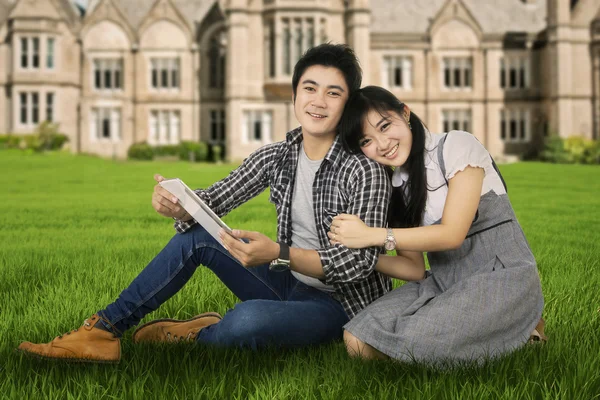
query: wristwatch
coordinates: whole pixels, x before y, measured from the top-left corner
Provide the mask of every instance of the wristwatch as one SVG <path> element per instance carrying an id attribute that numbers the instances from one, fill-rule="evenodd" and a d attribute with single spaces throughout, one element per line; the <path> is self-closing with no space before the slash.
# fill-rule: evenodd
<path id="1" fill-rule="evenodd" d="M 392 228 L 387 228 L 387 234 L 386 238 L 384 242 L 384 247 L 386 251 L 393 251 L 395 248 L 397 244 Z"/>
<path id="2" fill-rule="evenodd" d="M 270 262 L 269 269 L 276 272 L 282 272 L 290 269 L 290 251 L 289 246 L 285 243 L 281 242 L 277 242 L 280 246 L 280 250 L 279 257 Z"/>

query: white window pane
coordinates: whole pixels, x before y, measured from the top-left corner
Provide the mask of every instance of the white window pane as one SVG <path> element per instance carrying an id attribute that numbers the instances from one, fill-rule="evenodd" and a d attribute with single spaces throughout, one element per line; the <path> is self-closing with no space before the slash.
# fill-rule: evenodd
<path id="1" fill-rule="evenodd" d="M 175 144 L 179 143 L 180 137 L 180 119 L 178 110 L 173 112 L 171 112 L 171 124 L 170 135 L 171 133 L 170 142 L 171 144 Z"/>
<path id="2" fill-rule="evenodd" d="M 158 120 L 156 111 L 152 111 L 150 114 L 149 123 L 149 135 L 148 142 L 151 144 L 156 144 L 158 140 Z"/>
<path id="3" fill-rule="evenodd" d="M 28 68 L 29 64 L 29 57 L 28 42 L 28 38 L 21 38 L 20 40 L 21 52 L 21 67 L 24 68 Z"/>
<path id="4" fill-rule="evenodd" d="M 262 115 L 262 121 L 263 135 L 262 139 L 264 143 L 271 143 L 272 141 L 272 135 L 271 131 L 272 121 L 272 117 L 271 112 L 263 112 Z"/>
<path id="5" fill-rule="evenodd" d="M 406 88 L 411 88 L 412 86 L 412 58 L 406 57 L 403 60 L 404 86 Z"/>
<path id="6" fill-rule="evenodd" d="M 121 122 L 120 114 L 120 110 L 114 109 L 113 109 L 111 113 L 111 134 L 113 141 L 118 141 L 121 139 L 120 128 L 120 120 Z"/>
<path id="7" fill-rule="evenodd" d="M 47 50 L 46 48 L 47 54 L 46 66 L 49 70 L 54 68 L 54 49 L 55 39 L 53 38 L 48 38 L 47 41 Z"/>
<path id="8" fill-rule="evenodd" d="M 249 112 L 245 111 L 242 116 L 242 127 L 241 125 L 242 131 L 242 136 L 241 138 L 242 144 L 247 144 L 249 140 L 248 141 L 249 133 L 248 127 L 249 121 Z"/>
<path id="9" fill-rule="evenodd" d="M 167 133 L 167 123 L 165 120 L 165 114 L 163 111 L 158 112 L 159 130 L 159 136 L 158 143 L 163 145 L 166 141 Z"/>
<path id="10" fill-rule="evenodd" d="M 388 57 L 384 57 L 383 60 L 381 72 L 382 72 L 382 84 L 387 87 L 389 88 L 391 85 L 390 78 L 390 58 Z"/>
<path id="11" fill-rule="evenodd" d="M 96 141 L 98 138 L 98 127 L 97 122 L 98 118 L 98 114 L 96 109 L 92 109 L 92 110 L 90 114 L 90 138 L 92 142 Z"/>

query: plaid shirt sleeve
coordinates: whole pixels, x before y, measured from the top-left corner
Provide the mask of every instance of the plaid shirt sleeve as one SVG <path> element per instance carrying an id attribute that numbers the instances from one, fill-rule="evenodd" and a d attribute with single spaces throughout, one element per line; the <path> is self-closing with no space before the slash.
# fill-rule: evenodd
<path id="1" fill-rule="evenodd" d="M 281 154 L 281 150 L 283 142 L 279 142 L 268 145 L 262 147 L 250 155 L 239 167 L 234 170 L 225 178 L 215 183 L 206 189 L 198 189 L 193 191 L 220 217 L 226 215 L 232 210 L 264 191 L 269 185 L 269 177 L 272 166 L 278 154 Z M 193 219 L 187 222 L 176 220 L 174 226 L 177 232 L 184 233 L 197 223 Z"/>
<path id="2" fill-rule="evenodd" d="M 353 171 L 349 182 L 355 182 L 354 188 L 348 208 L 347 213 L 359 216 L 367 225 L 381 227 L 386 226 L 388 208 L 391 192 L 389 179 L 383 167 L 373 162 L 366 162 L 359 166 L 353 165 Z M 339 244 L 332 247 L 318 250 L 325 275 L 325 283 L 330 284 L 342 284 L 362 281 L 368 278 L 373 272 L 379 256 L 381 249 L 373 247 L 360 249 L 350 249 Z"/>

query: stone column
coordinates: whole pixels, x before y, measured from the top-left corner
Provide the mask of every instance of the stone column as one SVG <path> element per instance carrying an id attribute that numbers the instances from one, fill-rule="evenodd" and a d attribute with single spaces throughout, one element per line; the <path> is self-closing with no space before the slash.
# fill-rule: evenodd
<path id="1" fill-rule="evenodd" d="M 370 63 L 370 4 L 369 0 L 350 0 L 346 12 L 346 41 L 354 50 L 360 62 L 363 71 L 362 86 L 371 84 Z"/>
<path id="2" fill-rule="evenodd" d="M 572 68 L 572 47 L 570 43 L 571 35 L 571 29 L 570 25 L 571 19 L 569 2 L 562 0 L 548 0 L 548 48 L 551 64 L 551 79 L 549 92 L 551 104 L 551 110 L 549 118 L 550 133 L 556 133 L 562 137 L 567 137 L 572 134 L 572 104 L 571 99 L 573 73 Z"/>
<path id="3" fill-rule="evenodd" d="M 248 65 L 248 12 L 246 0 L 231 0 L 226 8 L 227 24 L 226 83 L 225 91 L 226 111 L 226 159 L 231 160 L 235 144 L 240 144 L 241 124 L 241 105 L 243 101 L 248 95 L 247 90 L 248 74 L 246 69 Z"/>

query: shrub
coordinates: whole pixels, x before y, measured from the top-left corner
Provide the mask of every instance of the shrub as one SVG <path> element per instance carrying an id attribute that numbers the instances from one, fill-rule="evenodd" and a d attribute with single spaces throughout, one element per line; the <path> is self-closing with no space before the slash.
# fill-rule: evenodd
<path id="1" fill-rule="evenodd" d="M 180 150 L 179 155 L 180 159 L 186 161 L 199 162 L 206 161 L 208 156 L 208 145 L 204 142 L 196 142 L 182 141 L 180 145 Z"/>
<path id="2" fill-rule="evenodd" d="M 144 142 L 140 143 L 136 143 L 131 145 L 128 150 L 128 158 L 136 160 L 153 160 L 154 156 L 154 150 L 151 146 Z"/>
<path id="3" fill-rule="evenodd" d="M 566 138 L 563 143 L 565 151 L 567 152 L 569 162 L 574 163 L 584 163 L 587 150 L 589 140 L 579 136 L 571 136 L 573 137 Z"/>
<path id="4" fill-rule="evenodd" d="M 58 132 L 58 124 L 54 124 L 50 122 L 46 121 L 37 126 L 35 134 L 20 135 L 8 134 L 4 135 L 0 135 L 0 148 L 14 148 L 29 149 L 37 152 L 53 150 L 60 150 L 63 146 L 69 140 L 67 136 Z"/>
<path id="5" fill-rule="evenodd" d="M 551 136 L 545 141 L 545 145 L 540 157 L 541 160 L 556 163 L 569 163 L 592 164 L 600 164 L 600 145 L 598 141 L 591 140 L 580 136 L 574 136 L 564 139 L 557 136 Z"/>
<path id="6" fill-rule="evenodd" d="M 32 148 L 36 151 L 53 150 L 59 150 L 68 140 L 67 136 L 59 132 L 59 124 L 53 123 L 48 121 L 44 121 L 37 127 L 35 136 L 38 136 L 37 145 L 39 146 L 36 148 Z"/>
<path id="7" fill-rule="evenodd" d="M 39 135 L 33 134 L 31 135 L 27 135 L 23 136 L 22 141 L 20 145 L 23 149 L 30 149 L 36 152 L 41 152 L 43 149 L 42 145 L 42 141 L 40 139 Z"/>
<path id="8" fill-rule="evenodd" d="M 169 156 L 178 156 L 180 152 L 180 145 L 165 145 L 161 146 L 157 146 L 153 147 L 154 151 L 154 155 L 158 157 Z"/>
<path id="9" fill-rule="evenodd" d="M 566 151 L 564 147 L 563 141 L 560 137 L 556 136 L 551 136 L 546 139 L 542 153 L 541 151 L 540 160 L 555 163 L 564 163 L 568 162 L 568 156 Z"/>
<path id="10" fill-rule="evenodd" d="M 210 146 L 210 152 L 209 159 L 213 162 L 221 162 L 224 158 L 225 154 L 224 153 L 224 146 L 216 144 L 214 144 Z"/>
<path id="11" fill-rule="evenodd" d="M 585 157 L 585 162 L 588 164 L 600 164 L 600 140 L 596 140 L 591 142 L 593 143 L 589 146 L 588 145 L 588 150 Z"/>
<path id="12" fill-rule="evenodd" d="M 0 148 L 18 148 L 21 140 L 21 137 L 14 135 L 10 134 L 4 134 L 0 135 Z"/>

